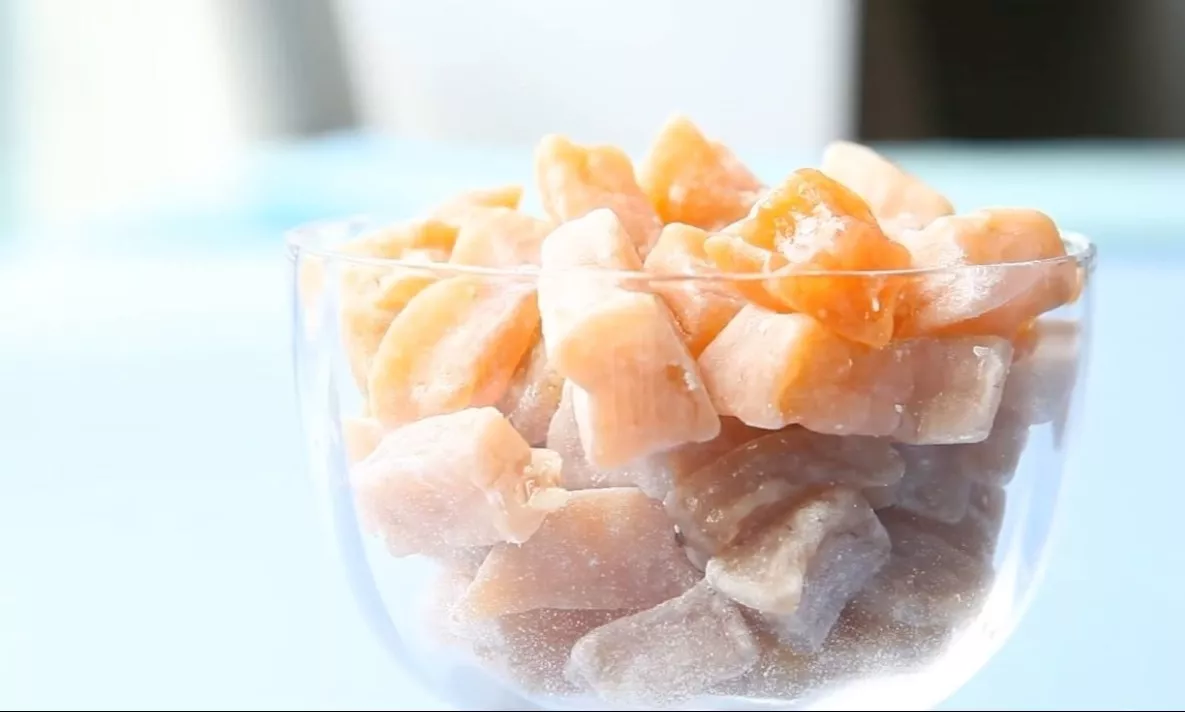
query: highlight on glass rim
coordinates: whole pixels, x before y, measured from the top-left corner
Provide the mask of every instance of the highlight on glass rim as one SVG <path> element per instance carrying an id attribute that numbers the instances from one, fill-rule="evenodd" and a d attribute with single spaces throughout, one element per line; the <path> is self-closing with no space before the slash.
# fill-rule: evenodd
<path id="1" fill-rule="evenodd" d="M 294 267 L 298 382 L 313 469 L 336 504 L 334 524 L 352 585 L 400 662 L 447 704 L 472 709 L 817 709 L 926 708 L 944 699 L 990 657 L 1018 620 L 1037 582 L 1083 372 L 1094 247 L 1032 206 L 960 206 L 870 148 L 846 140 L 830 143 L 815 166 L 794 166 L 768 185 L 685 115 L 673 115 L 636 163 L 620 148 L 552 133 L 539 139 L 525 184 L 478 186 L 397 223 L 331 222 L 305 226 L 289 235 Z M 523 210 L 525 193 L 541 209 Z"/>

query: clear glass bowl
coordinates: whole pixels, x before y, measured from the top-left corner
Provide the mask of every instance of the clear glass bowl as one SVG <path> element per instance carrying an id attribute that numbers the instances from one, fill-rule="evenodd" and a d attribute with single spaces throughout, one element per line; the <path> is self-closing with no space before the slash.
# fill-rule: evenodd
<path id="1" fill-rule="evenodd" d="M 458 709 L 927 709 L 947 698 L 986 662 L 1017 625 L 1043 570 L 1067 452 L 1080 414 L 1089 335 L 1094 247 L 1080 236 L 1064 235 L 1068 257 L 1036 262 L 922 271 L 800 275 L 792 280 L 846 280 L 957 294 L 973 279 L 1014 295 L 1069 278 L 1072 299 L 1006 338 L 977 335 L 896 341 L 881 351 L 822 342 L 789 352 L 785 326 L 756 320 L 736 333 L 770 339 L 759 348 L 711 346 L 700 357 L 703 381 L 758 429 L 726 416 L 717 426 L 676 364 L 655 379 L 641 353 L 664 353 L 666 335 L 634 327 L 648 319 L 645 297 L 564 357 L 568 368 L 599 378 L 597 395 L 566 386 L 547 366 L 539 329 L 516 322 L 538 292 L 609 281 L 633 293 L 671 298 L 756 285 L 752 277 L 655 277 L 642 273 L 547 273 L 415 264 L 344 254 L 335 247 L 368 231 L 365 220 L 308 225 L 289 236 L 294 280 L 294 349 L 297 385 L 311 467 L 348 580 L 372 629 L 400 665 L 444 703 Z M 395 337 L 387 328 L 407 286 L 455 279 L 465 286 Z M 410 412 L 445 412 L 474 406 L 445 420 L 392 428 Z M 377 349 L 399 366 L 380 379 L 364 377 Z M 612 486 L 570 495 L 553 487 L 558 465 L 542 447 L 560 453 L 564 487 Z M 990 331 L 1017 315 L 1001 309 L 969 331 Z M 783 400 L 759 399 L 771 382 L 786 388 Z M 602 468 L 580 458 L 585 440 Z M 464 323 L 449 316 L 450 306 L 470 310 Z M 799 414 L 793 426 L 780 423 L 787 408 Z"/>

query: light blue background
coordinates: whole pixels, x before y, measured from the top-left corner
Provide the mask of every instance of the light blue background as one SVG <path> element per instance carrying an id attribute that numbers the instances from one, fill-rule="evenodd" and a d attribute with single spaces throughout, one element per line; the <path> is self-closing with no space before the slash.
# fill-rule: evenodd
<path id="1" fill-rule="evenodd" d="M 360 622 L 321 530 L 297 432 L 288 348 L 287 281 L 279 231 L 302 220 L 377 208 L 393 214 L 408 212 L 458 187 L 525 178 L 522 152 L 480 152 L 343 137 L 293 150 L 266 152 L 229 175 L 223 189 L 203 199 L 177 192 L 150 211 L 90 228 L 85 251 L 68 235 L 17 236 L 0 258 L 0 708 L 432 708 L 432 704 L 394 666 Z M 946 708 L 951 709 L 1161 709 L 1185 704 L 1181 683 L 1185 572 L 1181 504 L 1185 499 L 1183 350 L 1185 346 L 1185 149 L 1165 146 L 979 151 L 953 146 L 893 151 L 905 163 L 943 187 L 963 206 L 1008 203 L 1043 206 L 1065 226 L 1097 235 L 1103 248 L 1096 286 L 1096 327 L 1085 413 L 1046 581 L 1012 641 Z"/>

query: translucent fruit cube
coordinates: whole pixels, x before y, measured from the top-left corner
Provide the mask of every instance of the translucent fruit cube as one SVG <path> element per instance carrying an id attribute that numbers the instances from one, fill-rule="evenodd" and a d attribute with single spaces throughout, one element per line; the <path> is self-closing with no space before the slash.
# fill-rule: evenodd
<path id="1" fill-rule="evenodd" d="M 573 406 L 574 391 L 579 389 L 570 382 L 564 382 L 559 405 L 547 432 L 547 447 L 559 453 L 563 459 L 562 482 L 565 488 L 572 490 L 612 487 L 638 487 L 651 497 L 661 498 L 666 490 L 666 483 L 659 472 L 653 473 L 641 462 L 631 463 L 619 468 L 599 468 L 590 463 L 584 449 Z"/>
<path id="2" fill-rule="evenodd" d="M 889 559 L 890 539 L 872 509 L 856 489 L 831 486 L 771 516 L 761 528 L 708 561 L 704 580 L 731 599 L 757 612 L 784 643 L 801 652 L 813 652 L 821 646 L 845 606 Z"/>
<path id="3" fill-rule="evenodd" d="M 457 230 L 475 217 L 481 215 L 489 209 L 503 209 L 516 210 L 519 206 L 523 192 L 523 186 L 512 184 L 487 188 L 472 189 L 461 193 L 439 204 L 430 211 L 430 217 L 451 226 Z"/>
<path id="4" fill-rule="evenodd" d="M 709 278 L 696 280 L 656 281 L 649 285 L 664 301 L 670 309 L 682 331 L 691 354 L 697 357 L 744 305 L 744 299 L 733 284 Z M 709 234 L 690 225 L 672 224 L 666 226 L 644 264 L 645 270 L 657 275 L 711 275 L 718 272 L 703 249 Z"/>
<path id="5" fill-rule="evenodd" d="M 1011 342 L 994 336 L 904 340 L 877 350 L 843 339 L 806 315 L 774 313 L 752 305 L 745 307 L 698 358 L 701 376 L 719 413 L 735 417 L 752 426 L 773 429 L 796 423 L 821 433 L 884 436 L 915 444 L 974 442 L 987 438 L 998 408 L 1012 350 Z"/>
<path id="6" fill-rule="evenodd" d="M 1014 414 L 1020 420 L 1028 424 L 1063 423 L 1067 416 L 1079 368 L 1080 352 L 1079 325 L 1069 321 L 1045 318 L 1034 323 L 1015 340 L 1017 353 L 1012 364 L 1002 398 L 1001 410 Z"/>
<path id="7" fill-rule="evenodd" d="M 581 217 L 596 209 L 611 209 L 624 225 L 638 252 L 644 256 L 658 237 L 662 225 L 650 202 L 637 183 L 631 161 L 625 153 L 613 146 L 581 146 L 560 135 L 548 135 L 541 140 L 535 151 L 535 176 L 544 208 L 553 221 L 564 222 Z"/>
<path id="8" fill-rule="evenodd" d="M 999 337 L 922 338 L 895 342 L 893 350 L 912 373 L 913 387 L 900 424 L 892 434 L 895 440 L 913 444 L 948 444 L 981 442 L 989 436 L 998 411 L 1013 352 L 1012 343 Z"/>
<path id="9" fill-rule="evenodd" d="M 542 242 L 554 227 L 550 222 L 507 208 L 487 208 L 470 216 L 461 226 L 449 261 L 454 264 L 500 268 L 539 264 Z"/>
<path id="10" fill-rule="evenodd" d="M 494 408 L 473 408 L 446 415 L 429 417 L 387 433 L 373 453 L 354 467 L 351 476 L 361 518 L 368 530 L 381 532 L 392 555 L 437 554 L 451 549 L 527 540 L 539 528 L 548 512 L 563 504 L 566 495 L 557 488 L 560 474 L 558 456 L 546 450 L 533 450 Z"/>
<path id="11" fill-rule="evenodd" d="M 764 196 L 746 218 L 723 230 L 726 235 L 710 237 L 704 248 L 714 261 L 738 261 L 737 250 L 744 249 L 728 236 L 740 237 L 747 245 L 771 257 L 743 256 L 744 263 L 764 262 L 776 268 L 773 278 L 765 282 L 765 289 L 788 310 L 810 315 L 847 339 L 877 347 L 885 345 L 893 335 L 894 317 L 903 279 L 892 274 L 857 274 L 861 272 L 910 268 L 910 252 L 884 234 L 868 206 L 855 193 L 815 169 L 800 169 Z M 846 274 L 818 274 L 824 271 L 842 271 Z"/>
<path id="12" fill-rule="evenodd" d="M 543 270 L 539 284 L 539 303 L 544 339 L 550 361 L 557 372 L 573 384 L 573 411 L 587 462 L 600 469 L 619 468 L 635 459 L 685 443 L 710 440 L 719 433 L 719 421 L 688 351 L 666 306 L 651 293 L 626 290 L 606 275 L 569 270 L 596 265 L 610 268 L 629 265 L 631 252 L 620 223 L 609 211 L 596 211 L 579 220 L 564 224 L 544 241 Z"/>
<path id="13" fill-rule="evenodd" d="M 950 201 L 916 177 L 906 172 L 871 148 L 847 141 L 835 141 L 828 145 L 824 152 L 821 165 L 822 172 L 849 188 L 866 202 L 881 225 L 895 233 L 903 229 L 914 229 L 924 227 L 936 219 L 953 213 L 954 209 Z"/>
<path id="14" fill-rule="evenodd" d="M 705 692 L 715 685 L 740 676 L 753 667 L 759 656 L 758 643 L 737 606 L 701 583 L 680 596 L 649 609 L 615 621 L 592 631 L 574 645 L 567 669 L 568 678 L 592 691 L 609 704 L 642 707 L 675 704 Z"/>
<path id="15" fill-rule="evenodd" d="M 529 285 L 463 275 L 436 282 L 417 294 L 392 322 L 375 355 L 368 382 L 370 410 L 385 425 L 394 426 L 428 416 L 497 403 L 506 391 L 540 324 L 534 289 Z"/>
<path id="16" fill-rule="evenodd" d="M 599 468 L 620 468 L 645 457 L 685 443 L 707 441 L 717 436 L 720 429 L 719 419 L 695 370 L 694 363 L 686 353 L 676 335 L 668 331 L 665 342 L 657 343 L 648 362 L 643 352 L 632 352 L 641 357 L 633 362 L 622 360 L 620 373 L 599 384 L 592 390 L 574 387 L 572 393 L 572 409 L 582 446 L 589 464 Z M 655 302 L 643 302 L 643 308 L 651 309 Z M 627 322 L 622 328 L 636 328 Z M 671 328 L 668 320 L 662 326 Z"/>
<path id="17" fill-rule="evenodd" d="M 992 577 L 991 560 L 985 556 L 963 550 L 949 542 L 941 534 L 940 525 L 919 517 L 900 514 L 892 509 L 878 513 L 892 543 L 892 555 L 852 603 L 856 610 L 873 617 L 915 627 L 952 626 L 966 620 L 978 610 Z"/>
<path id="18" fill-rule="evenodd" d="M 592 631 L 632 613 L 632 611 L 540 609 L 503 616 L 480 625 L 462 629 L 463 634 L 468 633 L 473 653 L 503 678 L 532 692 L 548 694 L 570 694 L 580 691 L 565 678 L 565 669 L 575 643 Z"/>
<path id="19" fill-rule="evenodd" d="M 690 120 L 682 116 L 675 116 L 665 124 L 638 167 L 638 181 L 664 223 L 681 223 L 714 231 L 746 216 L 762 192 L 763 186 L 756 176 L 745 167 L 727 147 L 706 138 Z"/>
<path id="20" fill-rule="evenodd" d="M 636 488 L 609 488 L 571 492 L 565 506 L 549 514 L 537 532 L 523 543 L 495 545 L 459 604 L 465 618 L 477 620 L 544 608 L 572 610 L 646 609 L 684 592 L 700 578 L 677 545 L 673 527 L 661 505 Z"/>
<path id="21" fill-rule="evenodd" d="M 413 297 L 437 279 L 430 270 L 390 264 L 358 263 L 343 261 L 340 267 L 340 326 L 343 345 L 352 374 L 361 391 L 365 393 L 373 357 L 391 322 Z M 341 245 L 339 249 L 346 254 L 427 265 L 448 260 L 457 234 L 455 227 L 434 219 L 424 219 L 388 225 Z M 324 277 L 322 264 L 317 263 L 315 275 L 304 275 L 320 283 Z"/>
<path id="22" fill-rule="evenodd" d="M 750 439 L 697 469 L 678 478 L 664 503 L 688 545 L 703 557 L 710 557 L 740 538 L 752 523 L 760 525 L 767 512 L 788 506 L 813 488 L 828 485 L 845 485 L 856 489 L 893 485 L 899 481 L 904 470 L 903 461 L 890 443 L 882 439 L 855 436 L 843 437 L 818 434 L 796 426 Z"/>
<path id="23" fill-rule="evenodd" d="M 537 331 L 531 348 L 519 363 L 508 389 L 496 405 L 507 417 L 516 430 L 532 445 L 542 445 L 546 442 L 549 426 L 560 404 L 563 380 L 550 366 L 543 341 L 541 331 Z"/>
<path id="24" fill-rule="evenodd" d="M 998 208 L 939 218 L 922 230 L 903 233 L 898 239 L 910 250 L 915 267 L 940 268 L 966 267 L 962 269 L 938 269 L 926 275 L 911 278 L 900 310 L 897 329 L 900 335 L 936 333 L 1014 335 L 1025 322 L 1070 300 L 1076 291 L 1078 275 L 1075 264 L 1017 264 L 1007 267 L 997 266 L 1003 263 L 1023 263 L 1060 257 L 1066 254 L 1058 228 L 1050 218 L 1037 210 Z"/>

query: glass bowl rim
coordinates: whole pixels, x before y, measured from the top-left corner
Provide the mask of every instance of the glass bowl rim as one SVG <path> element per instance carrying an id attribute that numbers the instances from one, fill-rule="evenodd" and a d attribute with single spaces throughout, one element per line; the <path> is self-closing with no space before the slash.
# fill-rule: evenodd
<path id="1" fill-rule="evenodd" d="M 799 270 L 769 273 L 757 272 L 670 273 L 588 267 L 572 267 L 547 271 L 535 265 L 508 267 L 489 267 L 437 262 L 411 261 L 401 259 L 348 253 L 335 247 L 319 244 L 324 235 L 345 233 L 352 237 L 359 237 L 368 229 L 376 229 L 388 224 L 377 222 L 367 215 L 311 221 L 285 231 L 285 242 L 292 260 L 305 254 L 326 260 L 351 263 L 356 265 L 416 271 L 437 275 L 466 276 L 520 280 L 538 279 L 540 275 L 594 274 L 603 279 L 642 280 L 649 282 L 756 282 L 774 279 L 781 280 L 802 277 L 840 277 L 869 279 L 895 277 L 903 278 L 1014 270 L 1072 264 L 1089 268 L 1093 266 L 1097 252 L 1096 243 L 1080 232 L 1065 230 L 1059 231 L 1067 254 L 1059 256 L 1023 261 L 875 270 Z"/>

